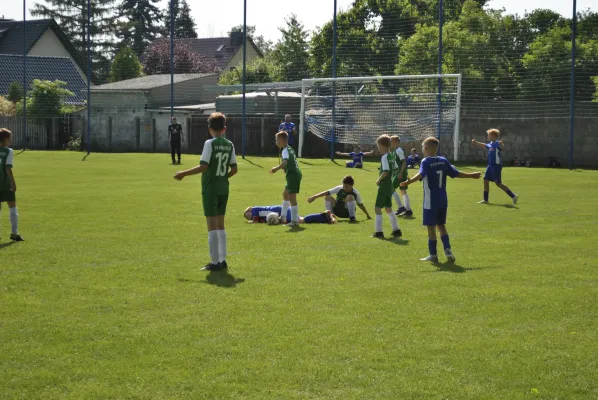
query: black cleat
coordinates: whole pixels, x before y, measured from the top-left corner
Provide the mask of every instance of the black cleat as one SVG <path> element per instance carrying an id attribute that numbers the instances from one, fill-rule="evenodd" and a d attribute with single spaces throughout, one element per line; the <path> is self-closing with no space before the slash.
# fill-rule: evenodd
<path id="1" fill-rule="evenodd" d="M 216 271 L 220 270 L 220 263 L 218 264 L 214 264 L 210 263 L 208 264 L 202 268 L 202 270 L 207 271 Z"/>
<path id="2" fill-rule="evenodd" d="M 395 214 L 396 215 L 398 216 L 407 211 L 405 207 L 400 207 Z"/>
<path id="3" fill-rule="evenodd" d="M 222 262 L 218 264 L 219 270 L 227 270 L 228 268 L 227 262 L 225 261 Z"/>
<path id="4" fill-rule="evenodd" d="M 384 238 L 384 233 L 382 232 L 376 232 L 370 237 L 375 238 Z"/>
<path id="5" fill-rule="evenodd" d="M 396 230 L 392 232 L 392 236 L 395 238 L 400 238 L 402 237 L 402 233 L 400 229 L 399 229 L 397 230 Z"/>
<path id="6" fill-rule="evenodd" d="M 350 217 L 349 222 L 350 223 L 357 223 L 356 218 L 354 217 Z"/>
<path id="7" fill-rule="evenodd" d="M 17 234 L 11 234 L 10 239 L 11 240 L 16 242 L 20 242 L 25 241 L 23 237 L 21 235 Z"/>
<path id="8" fill-rule="evenodd" d="M 405 212 L 401 214 L 401 216 L 406 217 L 412 217 L 413 215 L 413 211 L 411 210 L 406 210 Z"/>
<path id="9" fill-rule="evenodd" d="M 178 160 L 177 164 L 180 165 L 181 165 L 181 160 Z"/>

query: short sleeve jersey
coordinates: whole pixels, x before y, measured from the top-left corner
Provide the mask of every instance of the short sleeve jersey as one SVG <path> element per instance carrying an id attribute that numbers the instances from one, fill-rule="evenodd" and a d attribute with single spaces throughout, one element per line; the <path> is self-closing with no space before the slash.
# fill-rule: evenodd
<path id="1" fill-rule="evenodd" d="M 352 159 L 354 163 L 359 163 L 363 164 L 363 159 L 364 153 L 362 152 L 353 152 L 349 153 L 349 155 Z"/>
<path id="2" fill-rule="evenodd" d="M 209 165 L 207 171 L 202 174 L 202 192 L 206 194 L 217 195 L 228 195 L 229 191 L 229 182 L 228 178 L 229 168 L 237 165 L 236 155 L 232 142 L 223 137 L 218 137 L 206 141 L 204 147 L 200 161 L 201 164 Z"/>
<path id="3" fill-rule="evenodd" d="M 400 148 L 396 148 L 398 149 L 395 149 L 392 155 L 393 155 L 397 168 L 393 171 L 393 175 L 398 175 L 399 172 L 403 161 L 405 158 L 403 150 Z"/>
<path id="4" fill-rule="evenodd" d="M 169 125 L 168 130 L 170 137 L 170 141 L 173 142 L 177 142 L 175 143 L 181 142 L 182 138 L 182 125 L 180 124 L 173 124 Z"/>
<path id="5" fill-rule="evenodd" d="M 498 141 L 494 141 L 486 144 L 485 145 L 488 150 L 488 164 L 489 166 L 498 165 L 502 165 L 501 154 L 501 146 L 499 142 Z"/>
<path id="6" fill-rule="evenodd" d="M 352 192 L 347 192 L 344 190 L 342 185 L 340 185 L 336 187 L 329 190 L 328 193 L 333 196 L 336 195 L 336 200 L 339 201 L 346 202 L 346 198 L 349 194 L 354 196 L 357 203 L 359 205 L 363 204 L 362 199 L 359 192 L 358 192 L 354 187 Z"/>
<path id="7" fill-rule="evenodd" d="M 10 179 L 6 170 L 8 168 L 13 168 L 13 161 L 14 153 L 11 148 L 4 147 L 0 147 L 0 191 L 7 191 L 11 190 L 11 184 Z"/>
<path id="8" fill-rule="evenodd" d="M 295 128 L 295 124 L 292 122 L 286 123 L 288 122 L 282 122 L 279 127 L 279 131 L 284 131 L 288 133 L 289 143 L 290 144 L 294 144 L 294 138 L 293 131 Z"/>
<path id="9" fill-rule="evenodd" d="M 459 175 L 459 171 L 444 157 L 427 157 L 422 160 L 419 172 L 422 178 L 424 193 L 424 209 L 435 209 L 448 207 L 448 201 L 446 189 L 446 182 L 447 176 L 454 178 Z"/>
<path id="10" fill-rule="evenodd" d="M 258 206 L 256 207 L 252 207 L 252 218 L 254 222 L 260 222 L 265 223 L 267 215 L 271 213 L 277 213 L 280 217 L 282 210 L 282 206 Z M 291 220 L 290 209 L 288 209 L 287 214 L 287 220 Z"/>
<path id="11" fill-rule="evenodd" d="M 292 147 L 288 146 L 282 150 L 282 160 L 287 161 L 287 165 L 285 166 L 284 170 L 287 175 L 296 174 L 300 174 L 301 172 L 297 160 L 295 153 Z"/>
<path id="12" fill-rule="evenodd" d="M 379 187 L 379 191 L 386 191 L 391 195 L 393 191 L 392 184 L 392 176 L 394 171 L 397 167 L 394 158 L 393 153 L 386 153 L 381 157 L 380 172 L 380 176 L 385 172 L 390 172 L 380 183 Z"/>

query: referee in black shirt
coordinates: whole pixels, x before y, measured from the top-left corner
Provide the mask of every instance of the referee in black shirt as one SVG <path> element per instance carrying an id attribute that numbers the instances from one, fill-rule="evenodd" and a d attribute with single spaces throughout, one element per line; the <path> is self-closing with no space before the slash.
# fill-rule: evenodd
<path id="1" fill-rule="evenodd" d="M 173 116 L 171 120 L 172 124 L 168 128 L 168 136 L 171 147 L 172 164 L 176 164 L 175 159 L 175 153 L 178 157 L 178 164 L 181 164 L 181 149 L 183 141 L 182 128 L 181 124 L 178 124 L 176 117 Z"/>

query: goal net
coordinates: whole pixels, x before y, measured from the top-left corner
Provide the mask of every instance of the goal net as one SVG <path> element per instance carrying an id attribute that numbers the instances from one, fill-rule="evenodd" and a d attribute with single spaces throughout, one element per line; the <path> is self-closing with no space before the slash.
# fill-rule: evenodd
<path id="1" fill-rule="evenodd" d="M 445 75 L 378 76 L 364 77 L 303 79 L 302 84 L 301 115 L 299 145 L 299 157 L 302 153 L 305 133 L 309 132 L 329 142 L 360 145 L 374 144 L 377 137 L 384 133 L 401 136 L 402 142 L 420 141 L 430 136 L 452 138 L 451 154 L 453 159 L 458 160 L 458 139 L 461 86 L 461 74 Z M 442 154 L 448 154 L 450 150 L 443 151 L 441 144 Z"/>

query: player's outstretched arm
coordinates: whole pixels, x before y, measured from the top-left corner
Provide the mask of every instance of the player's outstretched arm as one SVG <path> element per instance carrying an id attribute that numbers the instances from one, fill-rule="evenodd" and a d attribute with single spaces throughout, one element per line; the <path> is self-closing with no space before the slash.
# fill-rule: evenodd
<path id="1" fill-rule="evenodd" d="M 486 148 L 486 144 L 481 142 L 479 142 L 475 139 L 472 139 L 472 144 L 476 145 L 482 148 Z"/>
<path id="2" fill-rule="evenodd" d="M 365 208 L 364 204 L 358 204 L 359 208 L 364 212 L 368 220 L 370 220 L 372 219 L 368 212 L 366 206 Z"/>
<path id="3" fill-rule="evenodd" d="M 418 181 L 422 179 L 421 177 L 421 173 L 419 173 L 405 181 L 400 183 L 401 188 L 402 187 L 406 187 L 413 183 Z"/>
<path id="4" fill-rule="evenodd" d="M 477 171 L 476 172 L 468 173 L 459 172 L 459 173 L 457 176 L 457 178 L 467 178 L 478 179 L 481 177 L 481 173 Z"/>
<path id="5" fill-rule="evenodd" d="M 174 179 L 181 181 L 184 177 L 192 175 L 194 175 L 205 172 L 208 168 L 208 164 L 200 164 L 200 165 L 190 169 L 184 171 L 180 171 L 175 174 Z"/>
<path id="6" fill-rule="evenodd" d="M 339 151 L 338 151 L 336 152 L 335 153 L 335 154 L 341 156 L 348 157 L 350 156 L 349 153 L 343 153 Z"/>
<path id="7" fill-rule="evenodd" d="M 270 169 L 270 174 L 273 174 L 280 170 L 285 168 L 288 162 L 288 160 L 283 160 L 281 164 L 277 166 Z"/>
<path id="8" fill-rule="evenodd" d="M 367 156 L 371 156 L 375 155 L 375 151 L 374 150 L 367 152 L 363 153 L 363 155 L 367 157 Z"/>
<path id="9" fill-rule="evenodd" d="M 317 199 L 323 197 L 327 196 L 330 194 L 329 191 L 325 191 L 320 193 L 319 193 L 312 196 L 308 197 L 307 201 L 309 202 L 307 203 L 311 203 Z"/>

